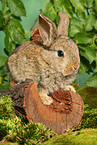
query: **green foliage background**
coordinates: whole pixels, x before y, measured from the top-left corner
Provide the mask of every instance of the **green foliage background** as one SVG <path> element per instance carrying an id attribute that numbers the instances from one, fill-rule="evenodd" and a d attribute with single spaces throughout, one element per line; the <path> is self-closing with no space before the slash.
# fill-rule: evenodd
<path id="1" fill-rule="evenodd" d="M 58 13 L 61 11 L 67 13 L 70 19 L 69 36 L 70 37 L 73 39 L 78 46 L 80 54 L 81 64 L 79 72 L 80 73 L 86 72 L 91 75 L 89 79 L 87 80 L 86 85 L 91 86 L 96 86 L 97 88 L 97 0 L 46 0 L 46 1 L 43 6 L 42 9 L 43 14 L 48 17 L 58 26 Z M 78 83 L 78 79 L 77 77 L 77 81 Z M 83 79 L 82 79 L 83 81 L 85 80 Z"/>
<path id="2" fill-rule="evenodd" d="M 12 51 L 22 43 L 25 41 L 29 40 L 30 34 L 31 33 L 30 30 L 31 27 L 40 12 L 39 10 L 40 10 L 42 6 L 45 1 L 46 0 L 37 0 L 39 1 L 33 0 L 29 0 L 29 2 L 25 0 L 20 1 L 22 0 L 17 1 L 13 0 L 8 1 L 6 0 L 0 0 L 0 90 L 7 89 L 9 88 L 10 84 L 10 79 L 7 74 L 7 70 L 6 67 L 5 67 L 8 56 L 12 53 Z M 22 4 L 21 5 L 21 6 L 18 5 Z M 34 25 L 37 26 L 37 25 L 38 24 Z M 25 9 L 24 7 L 25 5 Z"/>
<path id="3" fill-rule="evenodd" d="M 97 0 L 44 0 L 38 0 L 38 2 L 29 0 L 29 2 L 25 0 L 17 0 L 19 1 L 11 0 L 0 0 L 0 4 L 1 8 L 0 13 L 0 27 L 1 39 L 0 41 L 4 41 L 4 47 L 2 50 L 0 47 L 0 90 L 4 89 L 8 89 L 10 84 L 10 79 L 7 74 L 7 70 L 5 66 L 8 56 L 10 56 L 13 50 L 17 47 L 22 43 L 29 40 L 30 35 L 31 31 L 29 31 L 32 25 L 37 17 L 39 13 L 39 10 L 42 6 L 42 13 L 53 21 L 55 22 L 56 26 L 58 26 L 58 12 L 62 11 L 68 14 L 69 18 L 70 18 L 69 35 L 75 42 L 78 45 L 80 54 L 81 62 L 79 73 L 77 76 L 76 81 L 79 85 L 80 87 L 84 85 L 92 86 L 93 87 L 97 87 Z M 1 37 L 4 36 L 3 38 Z M 86 79 L 89 78 L 88 80 Z"/>

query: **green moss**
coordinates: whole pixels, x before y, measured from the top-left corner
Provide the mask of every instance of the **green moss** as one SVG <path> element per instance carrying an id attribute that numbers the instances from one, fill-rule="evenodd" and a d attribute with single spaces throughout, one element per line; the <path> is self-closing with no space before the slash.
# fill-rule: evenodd
<path id="1" fill-rule="evenodd" d="M 12 143 L 8 142 L 10 143 L 0 143 L 0 145 L 20 145 L 17 143 Z"/>
<path id="2" fill-rule="evenodd" d="M 10 139 L 15 142 L 17 142 L 21 144 L 29 145 L 33 145 L 36 144 L 41 143 L 48 140 L 53 134 L 49 129 L 46 129 L 44 125 L 39 123 L 40 124 L 35 123 L 31 123 L 33 122 L 29 123 L 20 128 L 16 128 L 16 130 L 13 135 L 11 133 Z"/>
<path id="3" fill-rule="evenodd" d="M 89 110 L 88 107 L 86 108 L 85 109 L 81 122 L 79 126 L 77 126 L 75 130 L 79 130 L 87 128 L 96 128 L 97 130 L 97 109 L 93 109 Z"/>
<path id="4" fill-rule="evenodd" d="M 5 141 L 8 140 L 6 141 L 16 142 L 20 144 L 31 145 L 32 145 L 46 141 L 54 135 L 54 133 L 48 128 L 46 129 L 44 125 L 39 123 L 35 123 L 29 122 L 31 123 L 26 124 L 23 122 L 22 121 L 20 118 L 15 115 L 14 110 L 12 105 L 11 100 L 8 96 L 3 96 L 0 100 L 0 140 L 6 139 L 5 140 Z"/>
<path id="5" fill-rule="evenodd" d="M 2 138 L 8 134 L 9 130 L 13 129 L 14 127 L 15 122 L 14 124 L 15 115 L 14 110 L 11 102 L 11 98 L 8 97 L 8 96 L 4 96 L 0 98 L 0 140 L 2 140 Z"/>
<path id="6" fill-rule="evenodd" d="M 4 139 L 2 138 L 6 136 L 8 139 L 14 140 L 15 137 L 17 133 L 16 134 L 17 130 L 21 131 L 19 130 L 23 129 L 23 123 L 20 118 L 19 118 L 16 116 L 13 117 L 13 115 L 11 119 L 10 117 L 5 119 L 3 118 L 4 119 L 0 119 L 0 140 Z M 14 116 L 14 113 L 13 114 Z"/>
<path id="7" fill-rule="evenodd" d="M 53 138 L 46 142 L 41 144 L 42 145 L 65 145 L 63 144 L 70 145 L 96 145 L 97 143 L 97 129 L 82 129 L 84 130 L 74 132 L 68 133 L 53 137 Z"/>
<path id="8" fill-rule="evenodd" d="M 82 97 L 85 104 L 88 104 L 90 109 L 97 108 L 97 87 L 91 87 L 85 86 L 87 87 L 83 87 L 77 90 L 77 93 Z"/>
<path id="9" fill-rule="evenodd" d="M 84 113 L 82 118 L 81 123 L 76 129 L 80 129 L 85 128 L 83 129 L 88 128 L 97 128 L 97 87 L 91 87 L 85 86 L 87 87 L 83 87 L 77 90 L 77 93 L 80 94 L 80 95 L 83 99 L 85 105 L 84 106 Z"/>
<path id="10" fill-rule="evenodd" d="M 8 96 L 4 96 L 0 98 L 0 119 L 8 119 L 14 117 L 15 115 L 13 110 L 14 110 L 11 102 L 11 98 L 8 97 Z"/>

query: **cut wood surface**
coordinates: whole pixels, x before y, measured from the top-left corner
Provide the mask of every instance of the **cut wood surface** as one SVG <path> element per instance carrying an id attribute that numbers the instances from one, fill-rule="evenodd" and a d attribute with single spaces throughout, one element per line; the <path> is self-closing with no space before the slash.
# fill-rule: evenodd
<path id="1" fill-rule="evenodd" d="M 84 108 L 84 104 L 82 99 L 79 94 L 76 93 L 71 91 L 67 91 L 60 89 L 56 92 L 50 95 L 53 99 L 53 104 L 47 106 L 42 103 L 37 90 L 37 83 L 35 82 L 30 82 L 29 85 L 26 90 L 24 96 L 24 103 L 23 107 L 27 115 L 27 117 L 28 121 L 32 121 L 35 123 L 42 123 L 47 127 L 51 128 L 51 129 L 59 134 L 60 134 L 67 131 L 74 129 L 80 122 L 83 115 Z"/>
<path id="2" fill-rule="evenodd" d="M 80 122 L 83 115 L 84 108 L 84 104 L 82 99 L 80 95 L 71 91 L 68 91 L 60 89 L 56 92 L 50 95 L 53 99 L 53 103 L 51 105 L 47 106 L 43 104 L 39 96 L 37 89 L 37 83 L 31 80 L 26 80 L 26 81 L 19 84 L 13 85 L 8 89 L 10 90 L 4 90 L 0 92 L 0 97 L 4 95 L 8 95 L 12 98 L 12 102 L 15 109 L 16 114 L 18 115 L 26 121 L 32 121 L 35 123 L 42 123 L 47 127 L 51 128 L 54 131 L 59 134 L 69 131 L 73 130 Z"/>

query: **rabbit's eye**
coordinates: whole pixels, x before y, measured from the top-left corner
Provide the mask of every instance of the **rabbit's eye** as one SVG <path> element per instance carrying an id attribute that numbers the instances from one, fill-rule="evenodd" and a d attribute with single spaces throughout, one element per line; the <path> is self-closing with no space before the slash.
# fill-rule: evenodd
<path id="1" fill-rule="evenodd" d="M 60 57 L 64 57 L 64 52 L 62 50 L 58 50 L 58 56 Z"/>

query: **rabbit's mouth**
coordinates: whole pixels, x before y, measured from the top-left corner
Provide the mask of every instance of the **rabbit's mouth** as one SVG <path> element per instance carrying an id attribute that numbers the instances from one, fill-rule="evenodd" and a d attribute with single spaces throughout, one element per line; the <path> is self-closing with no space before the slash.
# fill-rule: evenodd
<path id="1" fill-rule="evenodd" d="M 74 75 L 72 74 L 76 75 L 78 72 L 79 66 L 75 67 L 76 66 L 73 66 L 67 69 L 65 68 L 64 72 L 63 73 L 64 76 Z"/>
<path id="2" fill-rule="evenodd" d="M 77 74 L 79 69 L 79 64 L 77 67 L 73 66 L 73 71 L 74 69 L 73 73 L 76 74 Z"/>

